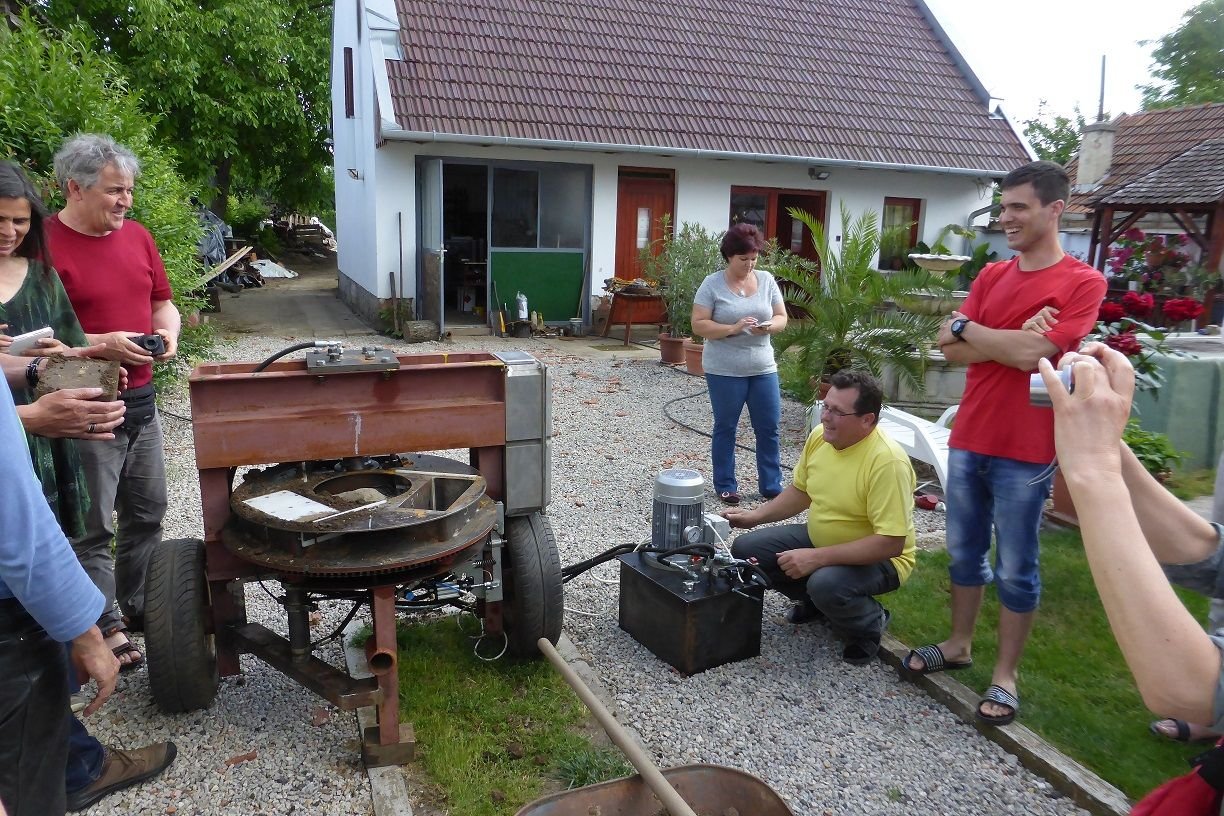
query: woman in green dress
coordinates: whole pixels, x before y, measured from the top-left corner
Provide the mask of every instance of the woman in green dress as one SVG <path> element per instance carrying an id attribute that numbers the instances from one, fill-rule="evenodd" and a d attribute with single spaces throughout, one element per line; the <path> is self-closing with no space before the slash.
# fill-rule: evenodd
<path id="1" fill-rule="evenodd" d="M 2 330 L 9 337 L 45 327 L 54 329 L 54 341 L 39 341 L 39 352 L 46 354 L 54 353 L 62 346 L 87 346 L 87 341 L 57 274 L 43 262 L 46 252 L 41 222 L 47 211 L 17 166 L 0 162 L 0 324 L 6 324 Z M 88 498 L 74 439 L 49 439 L 26 433 L 35 469 L 50 505 L 66 535 L 71 538 L 81 535 Z M 15 390 L 13 396 L 18 405 L 28 404 L 35 397 L 30 389 Z M 22 225 L 23 207 L 17 202 L 28 202 L 29 219 Z M 5 350 L 11 340 L 7 337 L 0 341 L 0 351 Z"/>
<path id="2" fill-rule="evenodd" d="M 54 339 L 39 340 L 36 349 L 24 353 L 48 355 L 89 344 L 58 276 L 50 264 L 42 225 L 48 211 L 21 169 L 12 162 L 0 162 L 0 352 L 7 352 L 13 336 L 46 327 L 54 330 Z M 68 539 L 82 536 L 89 497 L 74 439 L 52 438 L 26 433 L 34 468 L 49 504 Z M 122 631 L 105 633 L 123 668 L 138 666 L 144 658 Z M 19 411 L 35 399 L 31 389 L 13 389 L 13 396 Z"/>

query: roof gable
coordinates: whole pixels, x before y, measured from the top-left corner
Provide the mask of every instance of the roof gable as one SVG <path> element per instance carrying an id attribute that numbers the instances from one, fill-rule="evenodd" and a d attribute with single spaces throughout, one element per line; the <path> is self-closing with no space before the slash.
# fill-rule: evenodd
<path id="1" fill-rule="evenodd" d="M 404 61 L 387 61 L 396 119 L 405 131 L 703 151 L 856 163 L 947 168 L 1002 174 L 1030 158 L 1007 120 L 991 116 L 977 80 L 963 73 L 915 0 L 782 0 L 749 10 L 734 0 L 398 0 Z"/>

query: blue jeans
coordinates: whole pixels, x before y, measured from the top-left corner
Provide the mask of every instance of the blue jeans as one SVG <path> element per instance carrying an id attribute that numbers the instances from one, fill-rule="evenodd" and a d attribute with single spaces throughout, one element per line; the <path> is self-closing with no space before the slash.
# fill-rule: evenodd
<path id="1" fill-rule="evenodd" d="M 716 493 L 738 492 L 735 468 L 736 431 L 743 408 L 747 406 L 756 439 L 756 458 L 759 490 L 766 497 L 778 495 L 783 490 L 779 448 L 781 404 L 779 380 L 775 372 L 745 377 L 706 374 L 714 421 L 712 436 L 712 455 L 714 486 Z"/>
<path id="2" fill-rule="evenodd" d="M 1008 610 L 1022 615 L 1037 608 L 1041 589 L 1038 533 L 1043 509 L 1051 488 L 1053 472 L 1037 480 L 1050 466 L 951 449 L 949 453 L 949 477 L 945 499 L 947 508 L 947 548 L 950 558 L 949 573 L 953 584 L 969 587 L 995 583 L 1000 602 Z M 992 528 L 996 539 L 995 563 L 993 569 L 989 562 Z"/>
<path id="3" fill-rule="evenodd" d="M 101 743 L 88 732 L 77 716 L 70 711 L 67 716 L 69 721 L 68 753 L 65 777 L 65 791 L 71 793 L 87 787 L 100 777 L 106 753 Z M 68 666 L 68 680 L 70 693 L 75 694 L 81 689 L 75 671 L 69 659 Z M 70 656 L 70 645 L 66 650 Z"/>

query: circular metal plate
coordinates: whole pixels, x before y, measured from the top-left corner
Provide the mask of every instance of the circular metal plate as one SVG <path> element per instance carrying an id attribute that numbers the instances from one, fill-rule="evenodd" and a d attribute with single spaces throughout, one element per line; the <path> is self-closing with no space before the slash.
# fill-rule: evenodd
<path id="1" fill-rule="evenodd" d="M 343 470 L 334 462 L 283 464 L 249 474 L 230 499 L 234 515 L 221 536 L 227 548 L 239 558 L 276 571 L 312 576 L 350 576 L 396 572 L 450 559 L 484 539 L 496 524 L 496 504 L 485 495 L 486 482 L 475 469 L 456 461 L 432 455 L 406 455 L 367 469 Z"/>

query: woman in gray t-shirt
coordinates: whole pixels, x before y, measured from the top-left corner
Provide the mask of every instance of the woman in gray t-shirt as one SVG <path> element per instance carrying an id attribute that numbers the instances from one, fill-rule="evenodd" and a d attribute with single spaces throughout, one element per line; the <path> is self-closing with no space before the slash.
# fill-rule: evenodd
<path id="1" fill-rule="evenodd" d="M 756 226 L 740 223 L 727 230 L 720 249 L 727 268 L 706 277 L 696 292 L 692 313 L 693 332 L 706 340 L 702 360 L 713 412 L 712 454 L 714 487 L 723 503 L 734 505 L 741 501 L 735 471 L 735 435 L 742 409 L 747 405 L 756 440 L 758 482 L 761 495 L 768 500 L 783 492 L 779 449 L 780 389 L 770 336 L 785 328 L 787 320 L 783 298 L 772 275 L 754 268 L 765 241 Z"/>

